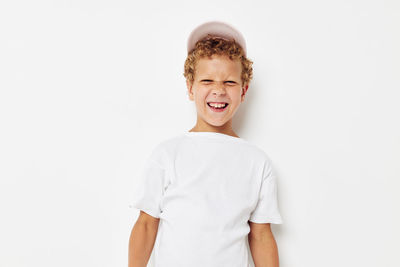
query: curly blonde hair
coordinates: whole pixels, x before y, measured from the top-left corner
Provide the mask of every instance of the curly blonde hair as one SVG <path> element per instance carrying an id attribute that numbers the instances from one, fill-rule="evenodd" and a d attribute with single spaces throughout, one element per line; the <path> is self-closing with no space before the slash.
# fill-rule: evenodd
<path id="1" fill-rule="evenodd" d="M 197 42 L 194 49 L 188 53 L 184 66 L 184 71 L 183 75 L 191 84 L 194 81 L 195 69 L 197 61 L 201 58 L 210 57 L 215 54 L 228 56 L 232 60 L 239 59 L 241 63 L 242 67 L 241 79 L 242 81 L 242 86 L 248 85 L 253 77 L 253 71 L 252 66 L 253 62 L 244 56 L 244 52 L 241 46 L 233 40 L 229 40 L 209 35 L 208 36 Z"/>

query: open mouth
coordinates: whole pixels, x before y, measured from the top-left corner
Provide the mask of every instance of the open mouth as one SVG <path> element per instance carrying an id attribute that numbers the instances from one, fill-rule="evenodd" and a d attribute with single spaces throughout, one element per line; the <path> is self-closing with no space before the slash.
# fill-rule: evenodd
<path id="1" fill-rule="evenodd" d="M 210 108 L 212 110 L 217 112 L 221 112 L 225 110 L 229 104 L 225 102 L 207 102 L 207 104 Z"/>

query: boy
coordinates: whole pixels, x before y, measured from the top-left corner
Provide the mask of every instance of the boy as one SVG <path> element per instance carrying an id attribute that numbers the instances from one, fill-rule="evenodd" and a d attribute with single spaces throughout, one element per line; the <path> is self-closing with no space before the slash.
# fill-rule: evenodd
<path id="1" fill-rule="evenodd" d="M 252 62 L 246 58 L 246 47 L 244 37 L 232 26 L 222 22 L 212 21 L 201 25 L 192 31 L 188 40 L 188 56 L 185 63 L 184 73 L 190 100 L 195 102 L 197 113 L 197 124 L 190 130 L 178 136 L 163 141 L 157 145 L 146 162 L 142 178 L 142 186 L 135 195 L 134 207 L 140 210 L 140 215 L 132 230 L 129 243 L 128 267 L 145 267 L 156 242 L 154 263 L 156 267 L 249 267 L 247 241 L 256 267 L 279 267 L 277 246 L 269 223 L 281 224 L 282 220 L 278 209 L 276 179 L 269 158 L 266 153 L 255 145 L 239 137 L 232 129 L 232 119 L 244 97 L 252 76 Z"/>

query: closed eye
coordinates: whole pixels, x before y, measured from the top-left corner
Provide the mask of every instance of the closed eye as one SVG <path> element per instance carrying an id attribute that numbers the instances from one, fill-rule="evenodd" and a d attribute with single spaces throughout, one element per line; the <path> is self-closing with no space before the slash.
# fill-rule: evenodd
<path id="1" fill-rule="evenodd" d="M 213 82 L 213 80 L 204 79 L 202 80 L 200 81 L 202 82 Z M 233 81 L 224 81 L 224 83 L 230 83 L 234 84 L 237 82 Z"/>
<path id="2" fill-rule="evenodd" d="M 239 84 L 237 82 L 233 81 L 225 81 L 224 83 L 231 87 L 237 86 Z"/>
<path id="3" fill-rule="evenodd" d="M 214 84 L 214 80 L 206 79 L 204 79 L 199 82 L 206 85 L 209 85 Z M 223 82 L 223 83 L 228 85 L 231 86 L 236 86 L 238 83 L 234 81 L 230 80 L 226 81 Z"/>
<path id="4" fill-rule="evenodd" d="M 212 80 L 203 79 L 203 80 L 200 81 L 202 82 L 212 82 Z"/>

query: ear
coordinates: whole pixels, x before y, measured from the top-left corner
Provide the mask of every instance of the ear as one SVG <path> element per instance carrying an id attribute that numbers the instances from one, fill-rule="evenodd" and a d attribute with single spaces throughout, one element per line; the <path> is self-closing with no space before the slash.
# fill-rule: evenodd
<path id="1" fill-rule="evenodd" d="M 186 82 L 187 90 L 189 91 L 187 91 L 189 98 L 189 99 L 193 101 L 194 99 L 194 95 L 192 87 L 193 87 L 193 83 L 191 82 L 187 79 Z"/>
<path id="2" fill-rule="evenodd" d="M 249 85 L 247 84 L 242 87 L 241 102 L 243 102 L 245 98 L 245 95 L 248 89 Z"/>

